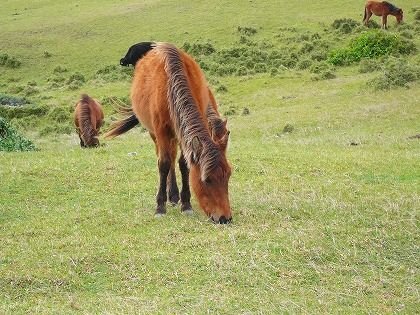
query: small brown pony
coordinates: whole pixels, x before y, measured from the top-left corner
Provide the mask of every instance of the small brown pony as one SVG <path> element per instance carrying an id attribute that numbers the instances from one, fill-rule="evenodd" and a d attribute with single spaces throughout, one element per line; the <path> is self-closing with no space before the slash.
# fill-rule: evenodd
<path id="1" fill-rule="evenodd" d="M 158 157 L 159 181 L 159 187 L 156 199 L 157 203 L 156 214 L 161 215 L 166 213 L 166 203 L 168 195 L 170 200 L 175 203 L 179 200 L 175 177 L 175 163 L 178 144 L 181 148 L 181 154 L 178 162 L 182 178 L 182 187 L 180 195 L 182 211 L 188 213 L 192 211 L 190 200 L 191 195 L 189 185 L 191 184 L 200 206 L 209 217 L 216 223 L 229 223 L 232 219 L 228 190 L 228 184 L 231 173 L 231 168 L 226 157 L 226 150 L 230 133 L 226 128 L 226 121 L 221 120 L 217 110 L 217 105 L 198 64 L 186 53 L 167 43 L 155 43 L 153 48 L 142 57 L 141 62 L 136 63 L 134 77 L 131 90 L 132 110 L 125 119 L 113 124 L 105 137 L 115 137 L 131 129 L 140 122 L 149 132 L 156 146 L 156 152 Z"/>
<path id="2" fill-rule="evenodd" d="M 395 16 L 398 24 L 403 20 L 403 10 L 386 1 L 379 2 L 373 1 L 367 1 L 365 8 L 363 23 L 367 26 L 370 18 L 374 13 L 377 16 L 382 16 L 382 28 L 385 29 L 387 28 L 387 15 L 391 15 Z"/>
<path id="3" fill-rule="evenodd" d="M 76 131 L 80 139 L 80 143 L 81 147 L 94 147 L 99 146 L 99 142 L 98 137 L 99 130 L 103 123 L 104 116 L 103 111 L 100 104 L 95 100 L 86 94 L 83 94 L 80 99 L 76 105 L 74 115 L 74 122 L 76 127 Z"/>

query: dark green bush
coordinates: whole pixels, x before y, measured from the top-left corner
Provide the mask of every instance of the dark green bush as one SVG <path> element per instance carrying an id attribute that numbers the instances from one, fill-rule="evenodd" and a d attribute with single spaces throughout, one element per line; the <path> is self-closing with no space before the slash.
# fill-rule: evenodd
<path id="1" fill-rule="evenodd" d="M 10 56 L 7 54 L 0 54 L 0 65 L 3 66 L 10 68 L 16 68 L 20 67 L 21 63 L 19 60 L 12 56 Z"/>
<path id="2" fill-rule="evenodd" d="M 130 80 L 132 76 L 133 70 L 133 68 L 127 67 L 123 67 L 115 65 L 109 65 L 95 72 L 95 79 L 99 79 L 104 81 L 107 82 Z"/>
<path id="3" fill-rule="evenodd" d="M 362 73 L 369 73 L 371 72 L 380 70 L 380 63 L 375 59 L 363 59 L 360 61 L 359 68 L 359 72 Z"/>
<path id="4" fill-rule="evenodd" d="M 312 65 L 312 61 L 309 59 L 304 59 L 300 61 L 299 61 L 297 65 L 297 68 L 301 70 L 303 70 L 308 68 Z"/>
<path id="5" fill-rule="evenodd" d="M 48 113 L 49 109 L 48 106 L 44 105 L 38 106 L 39 105 L 29 104 L 25 106 L 0 106 L 0 116 L 6 118 L 6 119 L 21 118 L 32 115 L 40 117 L 40 116 L 44 116 Z"/>
<path id="6" fill-rule="evenodd" d="M 84 76 L 80 73 L 76 72 L 77 73 L 72 74 L 66 81 L 67 88 L 70 90 L 75 90 L 81 87 L 85 82 L 86 81 Z"/>
<path id="7" fill-rule="evenodd" d="M 332 27 L 338 31 L 345 34 L 350 33 L 358 26 L 359 26 L 360 22 L 354 20 L 349 18 L 344 18 L 340 19 L 336 19 L 332 24 Z"/>
<path id="8" fill-rule="evenodd" d="M 186 51 L 187 53 L 191 54 L 196 57 L 198 57 L 201 55 L 207 56 L 212 54 L 216 51 L 212 44 L 210 42 L 204 43 L 198 43 L 198 42 L 191 44 L 187 42 L 183 44 L 182 49 Z"/>
<path id="9" fill-rule="evenodd" d="M 4 94 L 0 94 L 0 105 L 17 106 L 29 104 L 30 102 L 28 99 L 14 96 Z"/>
<path id="10" fill-rule="evenodd" d="M 376 90 L 388 90 L 397 87 L 404 87 L 408 88 L 408 83 L 416 81 L 420 79 L 420 66 L 411 64 L 403 59 L 398 59 L 392 58 L 384 64 L 381 70 L 382 71 L 381 75 L 368 82 L 368 84 Z"/>
<path id="11" fill-rule="evenodd" d="M 0 151 L 5 151 L 9 152 L 14 151 L 31 151 L 36 150 L 36 148 L 32 141 L 29 140 L 20 135 L 4 118 L 0 117 Z"/>
<path id="12" fill-rule="evenodd" d="M 63 122 L 69 122 L 71 119 L 71 115 L 66 107 L 59 107 L 57 106 L 50 110 L 47 116 L 48 116 L 49 119 L 53 121 L 62 123 Z"/>

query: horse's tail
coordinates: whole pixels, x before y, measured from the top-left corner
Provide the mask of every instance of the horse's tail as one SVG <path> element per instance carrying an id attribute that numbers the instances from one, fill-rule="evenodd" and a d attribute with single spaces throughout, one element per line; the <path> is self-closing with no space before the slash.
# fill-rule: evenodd
<path id="1" fill-rule="evenodd" d="M 367 15 L 367 6 L 365 6 L 364 11 L 364 15 L 363 22 L 365 22 Z"/>
<path id="2" fill-rule="evenodd" d="M 132 110 L 133 109 L 124 108 L 120 110 L 120 113 L 125 113 L 126 117 L 119 121 L 112 124 L 109 130 L 105 133 L 105 138 L 114 138 L 130 130 L 140 123 L 139 122 L 139 121 Z"/>
<path id="3" fill-rule="evenodd" d="M 124 57 L 120 59 L 120 65 L 125 66 L 129 66 L 130 64 L 134 66 L 136 65 L 136 63 L 146 55 L 146 53 L 153 49 L 155 47 L 155 43 L 153 42 L 142 42 L 131 46 Z"/>
<path id="4" fill-rule="evenodd" d="M 97 136 L 97 134 L 92 125 L 91 117 L 90 104 L 90 103 L 95 101 L 92 98 L 86 94 L 82 94 L 81 99 L 79 103 L 80 104 L 79 121 L 79 127 L 81 132 L 81 136 L 84 142 L 88 145 L 94 143 L 93 138 Z"/>

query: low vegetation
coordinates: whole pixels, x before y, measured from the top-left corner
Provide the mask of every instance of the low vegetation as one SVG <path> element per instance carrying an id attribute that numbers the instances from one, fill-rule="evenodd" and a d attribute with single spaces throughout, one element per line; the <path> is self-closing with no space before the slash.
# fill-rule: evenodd
<path id="1" fill-rule="evenodd" d="M 0 151 L 5 151 L 9 152 L 16 151 L 32 151 L 37 149 L 34 144 L 31 140 L 27 139 L 17 132 L 4 118 L 0 117 Z"/>

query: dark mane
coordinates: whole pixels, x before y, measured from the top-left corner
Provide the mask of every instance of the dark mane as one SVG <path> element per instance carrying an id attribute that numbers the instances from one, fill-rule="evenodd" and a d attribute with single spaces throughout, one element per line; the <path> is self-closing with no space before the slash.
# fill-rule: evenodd
<path id="1" fill-rule="evenodd" d="M 218 165 L 221 159 L 221 154 L 217 147 L 211 139 L 208 131 L 203 121 L 192 96 L 184 70 L 183 64 L 180 53 L 176 47 L 170 44 L 164 43 L 160 43 L 155 46 L 162 52 L 165 63 L 165 70 L 168 76 L 168 89 L 167 93 L 170 113 L 175 129 L 178 138 L 182 146 L 183 151 L 188 164 L 197 163 L 200 165 L 202 181 L 204 181 L 209 173 Z M 202 146 L 201 155 L 196 157 L 193 148 L 193 141 L 197 136 Z"/>
<path id="2" fill-rule="evenodd" d="M 394 5 L 386 1 L 383 1 L 383 2 L 388 8 L 390 12 L 395 13 L 399 11 L 400 9 L 398 8 Z"/>
<path id="3" fill-rule="evenodd" d="M 92 98 L 86 94 L 82 94 L 80 102 L 80 128 L 82 132 L 82 136 L 85 143 L 87 144 L 91 144 L 93 139 L 97 135 L 95 131 L 92 127 L 90 108 L 90 103 L 95 101 Z"/>

